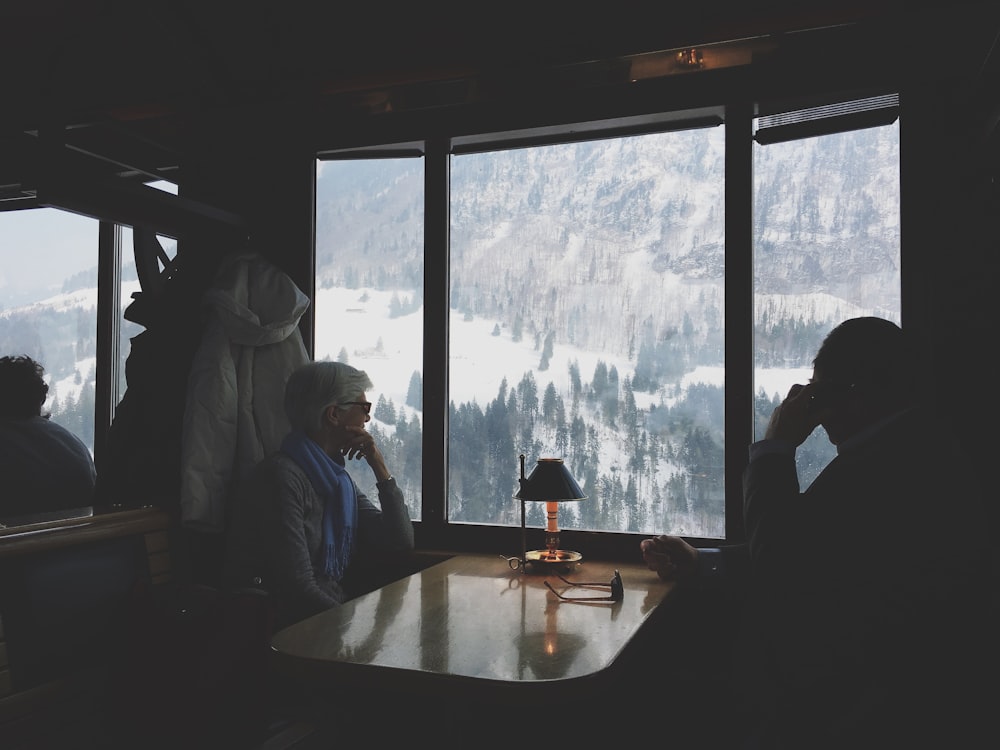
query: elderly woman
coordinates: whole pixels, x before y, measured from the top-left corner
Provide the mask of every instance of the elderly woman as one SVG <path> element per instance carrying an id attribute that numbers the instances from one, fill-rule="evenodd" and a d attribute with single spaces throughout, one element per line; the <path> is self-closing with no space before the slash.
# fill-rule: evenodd
<path id="1" fill-rule="evenodd" d="M 264 588 L 275 598 L 277 627 L 282 627 L 339 604 L 385 578 L 394 565 L 414 550 L 413 526 L 402 495 L 371 435 L 365 429 L 371 406 L 364 391 L 373 386 L 367 374 L 342 362 L 310 362 L 293 372 L 286 383 L 284 404 L 291 428 L 279 451 L 256 465 L 231 509 L 224 578 L 227 586 Z M 380 508 L 371 502 L 346 472 L 345 460 L 364 459 L 375 475 Z"/>

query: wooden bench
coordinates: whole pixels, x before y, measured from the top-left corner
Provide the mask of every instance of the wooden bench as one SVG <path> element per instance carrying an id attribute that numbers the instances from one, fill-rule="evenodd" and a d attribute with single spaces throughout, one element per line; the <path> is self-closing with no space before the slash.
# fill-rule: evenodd
<path id="1" fill-rule="evenodd" d="M 0 747 L 6 750 L 85 746 L 99 736 L 103 747 L 227 747 L 233 743 L 262 750 L 289 748 L 314 738 L 318 726 L 309 696 L 300 696 L 269 674 L 269 605 L 263 591 L 230 592 L 186 582 L 183 559 L 185 537 L 161 510 L 142 509 L 0 529 Z M 434 564 L 448 555 L 416 553 L 409 568 L 394 577 Z"/>
<path id="2" fill-rule="evenodd" d="M 136 585 L 152 585 L 170 582 L 171 570 L 168 515 L 157 509 L 141 509 L 0 529 L 0 744 L 11 750 L 50 746 L 63 741 L 78 745 L 81 733 L 91 731 L 99 696 L 103 695 L 107 650 L 122 611 Z"/>

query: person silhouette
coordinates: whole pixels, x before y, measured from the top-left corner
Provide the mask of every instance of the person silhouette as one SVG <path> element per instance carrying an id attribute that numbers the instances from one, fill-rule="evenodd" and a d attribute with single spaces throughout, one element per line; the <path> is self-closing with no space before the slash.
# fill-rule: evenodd
<path id="1" fill-rule="evenodd" d="M 0 356 L 0 481 L 4 485 L 0 497 L 0 523 L 9 526 L 92 515 L 96 470 L 90 450 L 79 437 L 50 419 L 50 414 L 41 413 L 49 390 L 42 365 L 27 355 Z"/>
<path id="2" fill-rule="evenodd" d="M 743 476 L 745 544 L 698 549 L 682 538 L 666 534 L 640 541 L 640 551 L 647 566 L 665 580 L 729 594 L 739 621 L 729 686 L 738 726 L 755 726 L 749 746 L 766 748 L 923 747 L 937 738 L 951 746 L 982 718 L 974 709 L 979 672 L 989 643 L 987 610 L 989 544 L 983 496 L 945 418 L 918 400 L 916 353 L 900 326 L 878 317 L 860 317 L 844 321 L 827 335 L 815 357 L 810 382 L 793 386 L 771 415 L 764 438 L 752 444 Z M 809 486 L 800 489 L 794 451 L 821 424 L 838 453 Z M 961 531 L 961 542 L 947 538 L 951 530 Z"/>

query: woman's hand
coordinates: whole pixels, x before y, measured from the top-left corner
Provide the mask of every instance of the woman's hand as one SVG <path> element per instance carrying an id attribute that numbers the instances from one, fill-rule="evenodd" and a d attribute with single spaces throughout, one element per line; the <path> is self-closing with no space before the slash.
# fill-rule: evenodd
<path id="1" fill-rule="evenodd" d="M 389 478 L 390 474 L 385 464 L 384 458 L 376 445 L 373 436 L 362 427 L 358 426 L 347 426 L 345 430 L 347 434 L 347 442 L 341 449 L 341 453 L 348 459 L 364 459 L 373 471 L 378 482 Z"/>
<path id="2" fill-rule="evenodd" d="M 346 442 L 341 448 L 342 455 L 349 459 L 367 458 L 379 452 L 375 445 L 374 438 L 363 427 L 357 426 L 345 426 L 346 438 Z"/>

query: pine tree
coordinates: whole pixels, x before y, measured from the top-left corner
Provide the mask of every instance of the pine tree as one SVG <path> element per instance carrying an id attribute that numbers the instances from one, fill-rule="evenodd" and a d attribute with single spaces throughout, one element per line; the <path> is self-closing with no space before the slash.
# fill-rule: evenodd
<path id="1" fill-rule="evenodd" d="M 543 395 L 542 406 L 542 416 L 545 423 L 550 424 L 554 423 L 556 404 L 558 397 L 554 384 L 551 380 L 547 385 Z"/>
<path id="2" fill-rule="evenodd" d="M 521 406 L 521 410 L 525 417 L 529 425 L 533 426 L 539 408 L 537 392 L 537 385 L 534 378 L 533 371 L 529 371 L 525 372 L 517 387 L 517 391 Z"/>
<path id="3" fill-rule="evenodd" d="M 389 317 L 394 319 L 403 314 L 404 309 L 397 292 L 394 291 L 391 297 L 389 305 Z"/>
<path id="4" fill-rule="evenodd" d="M 513 342 L 520 342 L 523 337 L 523 317 L 519 312 L 514 319 L 511 330 L 511 337 Z"/>
<path id="5" fill-rule="evenodd" d="M 373 417 L 386 424 L 394 424 L 397 419 L 396 409 L 391 399 L 387 400 L 383 394 L 380 394 L 373 412 Z"/>
<path id="6" fill-rule="evenodd" d="M 573 360 L 568 367 L 570 379 L 571 394 L 574 399 L 578 398 L 582 390 L 582 382 L 580 372 L 579 363 L 575 360 Z"/>
<path id="7" fill-rule="evenodd" d="M 405 404 L 412 408 L 422 411 L 422 378 L 419 371 L 414 370 L 412 374 L 409 382 Z"/>
<path id="8" fill-rule="evenodd" d="M 591 383 L 591 398 L 599 402 L 603 399 L 608 386 L 608 370 L 605 362 L 599 359 L 596 364 Z"/>
<path id="9" fill-rule="evenodd" d="M 544 371 L 548 369 L 554 348 L 554 332 L 550 331 L 545 337 L 539 365 L 539 371 Z"/>

